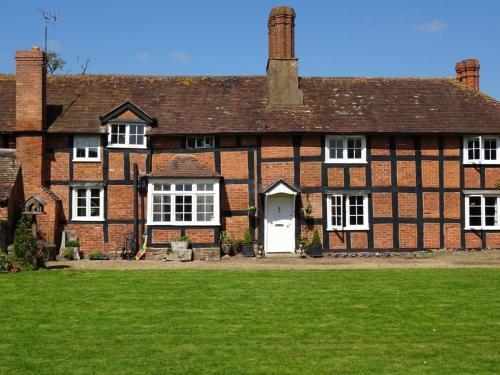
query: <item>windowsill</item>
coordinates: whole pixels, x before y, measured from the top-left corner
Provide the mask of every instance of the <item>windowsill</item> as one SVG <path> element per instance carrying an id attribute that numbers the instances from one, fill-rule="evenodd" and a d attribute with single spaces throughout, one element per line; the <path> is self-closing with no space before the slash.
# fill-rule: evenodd
<path id="1" fill-rule="evenodd" d="M 87 222 L 97 222 L 95 221 L 103 222 L 105 221 L 104 218 L 100 217 L 80 218 L 82 217 L 74 217 L 73 216 L 72 221 Z"/>
<path id="2" fill-rule="evenodd" d="M 486 227 L 478 226 L 480 227 L 472 226 L 466 226 L 465 225 L 464 230 L 495 230 L 500 231 L 500 226 L 490 227 Z"/>
<path id="3" fill-rule="evenodd" d="M 220 226 L 220 222 L 185 222 L 181 223 L 173 222 L 161 222 L 163 223 L 147 221 L 146 225 L 149 226 L 174 226 L 178 227 L 187 226 Z"/>
<path id="4" fill-rule="evenodd" d="M 500 161 L 464 161 L 463 164 L 466 165 L 500 165 Z"/>
<path id="5" fill-rule="evenodd" d="M 370 229 L 369 226 L 360 226 L 358 227 L 327 227 L 327 231 L 344 231 L 342 232 L 351 231 L 366 231 Z"/>
<path id="6" fill-rule="evenodd" d="M 108 144 L 108 148 L 126 149 L 147 149 L 147 146 L 145 145 L 122 145 Z"/>
<path id="7" fill-rule="evenodd" d="M 73 159 L 72 162 L 85 163 L 99 163 L 102 161 L 99 159 Z"/>
<path id="8" fill-rule="evenodd" d="M 325 160 L 325 164 L 365 164 L 369 163 L 365 160 L 348 160 L 350 159 L 343 160 L 337 159 L 333 160 L 329 159 L 330 160 Z"/>

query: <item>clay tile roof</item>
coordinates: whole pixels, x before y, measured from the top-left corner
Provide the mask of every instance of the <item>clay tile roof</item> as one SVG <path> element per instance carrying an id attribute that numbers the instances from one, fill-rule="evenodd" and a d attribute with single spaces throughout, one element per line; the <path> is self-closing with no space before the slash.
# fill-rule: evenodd
<path id="1" fill-rule="evenodd" d="M 486 95 L 473 90 L 451 78 L 381 78 L 301 77 L 299 81 L 304 95 L 304 106 L 289 108 L 268 107 L 267 99 L 267 80 L 265 76 L 212 77 L 173 77 L 106 75 L 54 75 L 47 78 L 47 124 L 49 132 L 66 133 L 100 133 L 103 129 L 99 122 L 99 117 L 127 101 L 133 102 L 138 108 L 157 119 L 157 126 L 151 129 L 151 135 L 221 134 L 307 132 L 373 133 L 377 132 L 398 133 L 500 133 L 500 102 Z M 12 131 L 15 125 L 15 75 L 0 75 L 0 133 Z"/>
<path id="2" fill-rule="evenodd" d="M 5 149 L 0 149 L 0 201 L 5 201 L 10 198 L 12 189 L 16 181 L 19 171 L 19 167 L 16 162 L 15 150 Z"/>
<path id="3" fill-rule="evenodd" d="M 195 156 L 187 154 L 177 154 L 163 166 L 148 174 L 150 177 L 173 178 L 219 178 L 220 175 L 198 160 Z"/>

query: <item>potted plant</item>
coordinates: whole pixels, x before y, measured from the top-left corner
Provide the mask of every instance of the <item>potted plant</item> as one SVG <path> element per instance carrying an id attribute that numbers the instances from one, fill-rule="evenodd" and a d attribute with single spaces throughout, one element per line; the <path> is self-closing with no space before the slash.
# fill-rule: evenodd
<path id="1" fill-rule="evenodd" d="M 299 258 L 305 258 L 307 253 L 309 252 L 309 246 L 308 239 L 305 237 L 301 237 L 303 238 L 300 238 L 298 246 L 296 250 L 297 255 L 298 253 Z"/>
<path id="2" fill-rule="evenodd" d="M 109 256 L 106 254 L 100 251 L 94 251 L 90 253 L 89 254 L 89 259 L 92 260 L 109 260 Z"/>
<path id="3" fill-rule="evenodd" d="M 220 239 L 222 251 L 225 255 L 231 255 L 233 248 L 233 241 L 229 233 L 225 231 L 221 231 Z"/>
<path id="4" fill-rule="evenodd" d="M 171 241 L 171 244 L 172 250 L 176 251 L 177 250 L 184 250 L 188 249 L 189 243 L 189 237 L 184 235 L 185 236 L 181 236 L 177 237 L 174 241 Z"/>
<path id="5" fill-rule="evenodd" d="M 80 250 L 80 245 L 79 240 L 75 239 L 71 239 L 65 242 L 65 249 L 67 249 L 73 253 L 73 256 L 71 260 L 81 260 L 79 248 Z M 65 258 L 69 260 L 66 255 L 66 257 Z"/>
<path id="6" fill-rule="evenodd" d="M 313 235 L 311 243 L 309 246 L 309 255 L 312 257 L 322 257 L 323 255 L 323 249 L 318 230 L 316 228 L 313 233 Z"/>
<path id="7" fill-rule="evenodd" d="M 249 205 L 246 210 L 247 210 L 248 215 L 250 216 L 254 216 L 256 212 L 257 208 L 253 205 Z"/>
<path id="8" fill-rule="evenodd" d="M 306 203 L 306 204 L 301 207 L 301 211 L 304 218 L 306 219 L 311 218 L 312 214 L 312 210 L 313 208 L 311 203 L 309 202 Z"/>
<path id="9" fill-rule="evenodd" d="M 247 229 L 244 234 L 244 236 L 241 248 L 242 250 L 242 255 L 246 257 L 254 257 L 255 255 L 253 247 L 253 242 L 251 234 L 249 229 Z"/>

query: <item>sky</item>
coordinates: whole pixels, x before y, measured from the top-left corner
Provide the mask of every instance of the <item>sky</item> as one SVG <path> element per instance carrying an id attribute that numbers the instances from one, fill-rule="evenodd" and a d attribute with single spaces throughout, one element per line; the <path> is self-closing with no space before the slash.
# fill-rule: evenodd
<path id="1" fill-rule="evenodd" d="M 267 19 L 270 9 L 277 5 L 290 5 L 296 10 L 296 55 L 299 59 L 299 75 L 304 76 L 424 77 L 451 77 L 455 75 L 454 67 L 456 62 L 469 57 L 479 58 L 481 64 L 480 77 L 481 90 L 500 101 L 500 0 L 403 0 L 355 1 L 289 0 L 285 2 L 262 0 L 184 0 L 180 1 L 126 0 L 117 1 L 111 0 L 2 0 L 2 21 L 0 25 L 0 73 L 14 72 L 14 51 L 44 44 L 44 23 L 40 10 L 57 12 L 58 18 L 55 24 L 48 27 L 48 48 L 59 53 L 66 62 L 63 73 L 78 74 L 83 61 L 90 58 L 87 73 L 135 74 L 146 75 L 264 75 L 267 59 Z"/>

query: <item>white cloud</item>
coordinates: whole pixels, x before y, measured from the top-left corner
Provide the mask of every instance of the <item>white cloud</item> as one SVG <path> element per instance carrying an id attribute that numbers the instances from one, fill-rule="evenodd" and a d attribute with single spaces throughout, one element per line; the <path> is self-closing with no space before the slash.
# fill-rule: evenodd
<path id="1" fill-rule="evenodd" d="M 137 58 L 140 60 L 149 60 L 151 57 L 150 53 L 146 52 L 140 52 L 137 54 Z"/>
<path id="2" fill-rule="evenodd" d="M 441 20 L 435 20 L 431 21 L 423 22 L 415 26 L 415 30 L 424 32 L 433 33 L 437 33 L 443 30 L 446 26 L 445 22 Z"/>
<path id="3" fill-rule="evenodd" d="M 191 56 L 183 52 L 175 52 L 170 54 L 169 53 L 168 57 L 173 60 L 179 62 L 186 62 L 191 60 Z"/>

